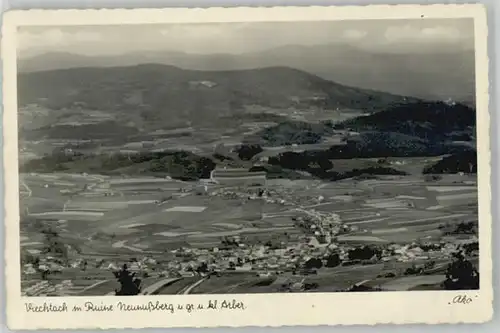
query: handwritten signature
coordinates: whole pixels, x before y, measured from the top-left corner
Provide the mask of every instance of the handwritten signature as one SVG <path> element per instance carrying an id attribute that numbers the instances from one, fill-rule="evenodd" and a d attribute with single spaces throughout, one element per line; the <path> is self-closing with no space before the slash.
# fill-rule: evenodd
<path id="1" fill-rule="evenodd" d="M 447 304 L 469 304 L 473 302 L 473 298 L 468 296 L 466 295 L 457 295 Z M 477 294 L 476 296 L 474 298 L 477 298 Z"/>

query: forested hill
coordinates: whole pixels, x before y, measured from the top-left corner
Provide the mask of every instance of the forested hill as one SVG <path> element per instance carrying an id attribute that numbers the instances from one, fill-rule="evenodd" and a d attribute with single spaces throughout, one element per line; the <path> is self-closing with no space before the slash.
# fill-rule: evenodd
<path id="1" fill-rule="evenodd" d="M 55 110 L 77 106 L 88 109 L 103 110 L 144 110 L 157 113 L 159 117 L 192 117 L 194 121 L 203 118 L 213 119 L 217 117 L 242 112 L 246 106 L 258 106 L 283 109 L 290 108 L 319 108 L 327 110 L 374 112 L 384 110 L 392 106 L 415 101 L 415 99 L 374 91 L 345 86 L 302 71 L 287 67 L 274 67 L 246 70 L 218 71 L 205 71 L 185 70 L 174 66 L 149 64 L 126 67 L 100 68 L 77 68 L 26 73 L 20 73 L 18 79 L 19 105 L 35 104 Z"/>
<path id="2" fill-rule="evenodd" d="M 473 108 L 460 104 L 449 104 L 442 102 L 428 102 L 420 101 L 417 102 L 394 106 L 385 111 L 365 116 L 357 117 L 340 123 L 335 126 L 337 128 L 348 128 L 358 132 L 367 131 L 373 131 L 396 132 L 431 140 L 441 140 L 445 139 L 465 141 L 469 141 L 475 134 L 476 113 Z"/>

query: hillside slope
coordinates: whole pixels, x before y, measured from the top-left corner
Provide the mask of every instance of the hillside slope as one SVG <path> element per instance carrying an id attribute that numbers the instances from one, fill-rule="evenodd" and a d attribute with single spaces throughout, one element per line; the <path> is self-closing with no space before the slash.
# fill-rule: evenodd
<path id="1" fill-rule="evenodd" d="M 467 106 L 459 104 L 449 104 L 441 102 L 416 102 L 392 107 L 385 111 L 379 113 L 353 118 L 336 125 L 335 128 L 349 128 L 358 131 L 379 131 L 396 132 L 435 141 L 444 140 L 453 140 L 468 141 L 475 135 L 474 131 L 476 120 L 476 114 L 475 110 Z"/>
<path id="2" fill-rule="evenodd" d="M 36 104 L 53 110 L 77 107 L 93 110 L 140 111 L 162 120 L 166 120 L 172 117 L 180 117 L 197 122 L 242 112 L 246 106 L 259 106 L 279 109 L 292 108 L 318 108 L 328 110 L 353 110 L 365 112 L 373 112 L 383 110 L 392 105 L 403 103 L 413 99 L 367 90 L 344 86 L 305 72 L 285 67 L 275 67 L 249 70 L 227 71 L 203 71 L 185 70 L 172 66 L 147 64 L 129 67 L 99 68 L 78 68 L 28 73 L 21 73 L 18 79 L 19 105 Z"/>

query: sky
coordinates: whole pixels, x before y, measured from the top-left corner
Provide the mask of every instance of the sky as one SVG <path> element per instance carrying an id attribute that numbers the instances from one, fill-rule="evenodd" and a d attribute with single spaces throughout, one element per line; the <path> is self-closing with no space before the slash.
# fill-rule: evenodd
<path id="1" fill-rule="evenodd" d="M 18 33 L 18 48 L 20 57 L 26 57 L 49 52 L 66 52 L 91 56 L 123 54 L 140 51 L 175 51 L 199 54 L 224 53 L 234 54 L 255 52 L 287 45 L 301 45 L 306 46 L 341 43 L 372 51 L 393 52 L 431 52 L 437 47 L 447 46 L 469 50 L 474 48 L 473 19 L 415 19 L 413 20 L 374 20 L 352 21 L 234 23 L 149 25 L 133 26 L 69 26 L 21 27 Z"/>

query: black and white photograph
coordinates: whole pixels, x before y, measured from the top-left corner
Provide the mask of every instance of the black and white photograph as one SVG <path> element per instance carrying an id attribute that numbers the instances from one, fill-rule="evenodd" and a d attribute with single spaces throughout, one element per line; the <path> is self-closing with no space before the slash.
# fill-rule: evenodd
<path id="1" fill-rule="evenodd" d="M 480 216 L 478 176 L 482 161 L 478 160 L 477 83 L 475 21 L 474 17 L 428 18 L 423 16 L 403 19 L 371 19 L 163 23 L 147 24 L 29 25 L 16 28 L 17 143 L 18 171 L 20 289 L 23 297 L 53 299 L 60 297 L 204 295 L 292 294 L 392 292 L 480 291 L 480 273 L 479 234 L 489 215 Z"/>
<path id="2" fill-rule="evenodd" d="M 478 215 L 473 21 L 469 19 L 434 20 L 195 24 L 129 27 L 32 27 L 21 29 L 18 68 L 22 291 L 28 296 L 310 292 L 478 289 Z"/>

